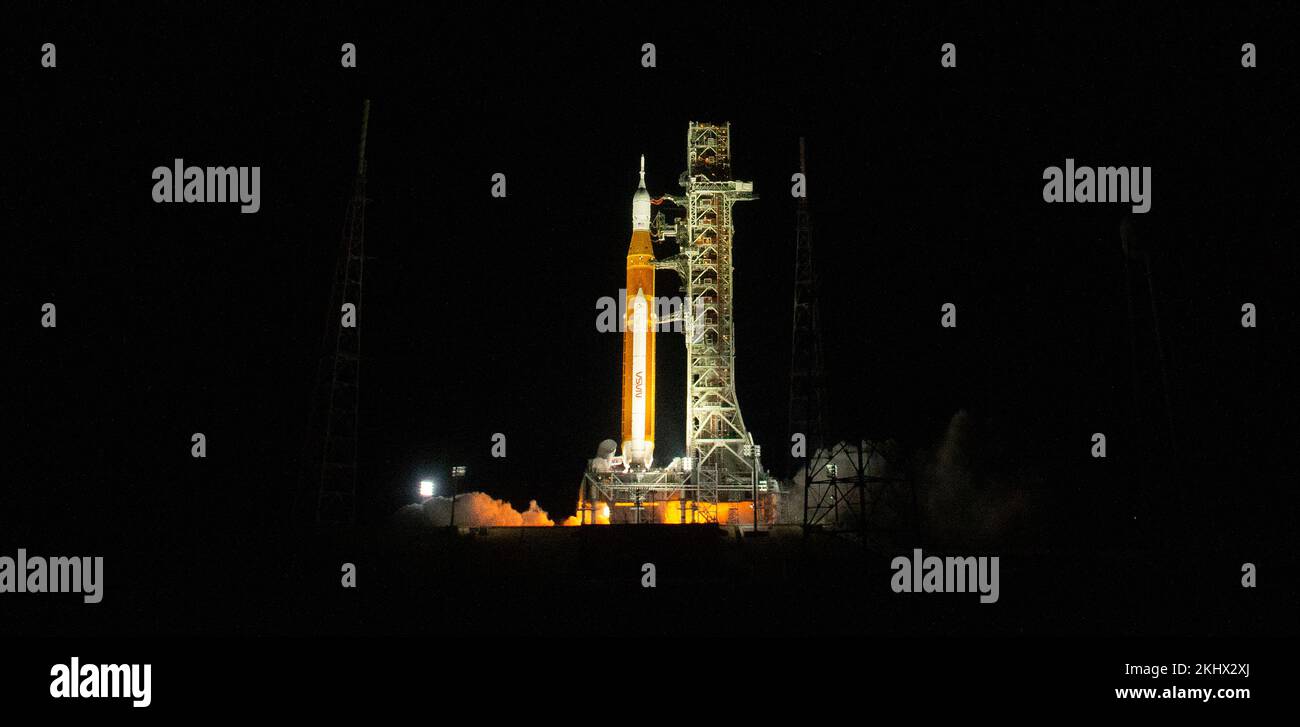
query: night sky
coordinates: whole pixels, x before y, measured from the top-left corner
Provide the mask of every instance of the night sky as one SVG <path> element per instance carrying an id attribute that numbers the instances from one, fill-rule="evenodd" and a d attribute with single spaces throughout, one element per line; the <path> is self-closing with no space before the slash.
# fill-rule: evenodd
<path id="1" fill-rule="evenodd" d="M 595 331 L 596 301 L 622 287 L 638 154 L 645 153 L 651 194 L 677 193 L 688 120 L 731 121 L 736 176 L 754 181 L 760 200 L 737 205 L 735 247 L 737 373 L 741 410 L 774 469 L 784 474 L 796 209 L 789 190 L 800 135 L 808 140 L 810 196 L 835 429 L 896 440 L 921 460 L 960 409 L 978 423 L 982 466 L 1035 482 L 1049 506 L 1035 513 L 1040 529 L 1108 542 L 1249 544 L 1265 538 L 1272 518 L 1293 519 L 1293 391 L 1285 365 L 1295 321 L 1294 45 L 1280 14 L 1135 18 L 1103 11 L 1061 16 L 889 11 L 833 20 L 794 12 L 754 20 L 738 9 L 720 26 L 651 6 L 636 20 L 479 4 L 473 15 L 361 16 L 335 22 L 223 12 L 220 21 L 151 19 L 125 27 L 70 13 L 29 18 L 5 35 L 7 212 L 10 219 L 3 298 L 10 443 L 1 510 L 21 545 L 51 553 L 132 549 L 153 554 L 130 568 L 169 568 L 198 580 L 175 554 L 202 555 L 219 543 L 252 549 L 286 534 L 330 282 L 354 166 L 362 98 L 371 99 L 362 376 L 361 518 L 374 524 L 414 498 L 416 480 L 467 464 L 469 485 L 524 508 L 534 498 L 557 519 L 572 513 L 583 466 L 601 439 L 618 437 L 621 337 Z M 1152 211 L 1133 221 L 1148 248 L 1169 371 L 1175 444 L 1168 442 L 1145 288 L 1135 288 L 1137 360 L 1131 354 L 1119 230 L 1127 205 L 1044 204 L 1041 171 L 1072 156 L 1079 165 L 1153 167 Z M 150 171 L 180 156 L 190 165 L 261 165 L 261 212 L 242 216 L 235 205 L 153 204 Z M 683 448 L 681 336 L 659 339 L 658 453 L 665 462 Z M 1092 432 L 1108 433 L 1108 460 L 1088 457 Z M 339 68 L 340 43 L 357 43 L 359 69 Z M 40 69 L 38 47 L 57 42 L 58 69 Z M 1259 68 L 1240 68 L 1243 41 L 1259 46 Z M 58 329 L 38 326 L 43 302 L 58 305 Z M 941 43 L 957 43 L 958 68 L 940 68 Z M 942 303 L 958 304 L 958 328 L 939 327 Z M 207 459 L 190 458 L 191 433 L 208 435 Z M 508 435 L 508 458 L 489 457 L 492 433 Z M 1258 306 L 1259 328 L 1240 327 L 1242 302 Z M 507 174 L 508 198 L 489 197 L 492 173 Z M 641 68 L 641 43 L 657 44 L 657 68 Z M 675 293 L 672 275 L 660 272 L 660 293 Z"/>

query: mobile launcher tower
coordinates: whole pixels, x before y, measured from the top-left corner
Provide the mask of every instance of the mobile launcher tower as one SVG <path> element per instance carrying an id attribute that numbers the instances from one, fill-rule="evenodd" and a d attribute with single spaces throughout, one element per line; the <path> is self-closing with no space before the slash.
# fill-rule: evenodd
<path id="1" fill-rule="evenodd" d="M 643 157 L 640 186 L 633 197 L 633 230 L 627 258 L 626 311 L 624 315 L 622 453 L 617 455 L 618 443 L 606 439 L 588 465 L 580 487 L 578 509 L 580 523 L 712 523 L 750 528 L 774 522 L 780 482 L 762 469 L 760 451 L 744 424 L 736 394 L 732 248 L 734 203 L 756 199 L 751 182 L 732 179 L 729 124 L 688 123 L 685 171 L 678 180 L 684 191 L 680 197 L 667 195 L 652 200 L 645 186 Z M 660 467 L 654 467 L 655 330 L 674 323 L 685 334 L 686 374 L 686 456 Z M 683 304 L 675 311 L 654 296 L 654 270 L 674 270 L 682 280 Z M 674 238 L 678 253 L 655 260 L 652 240 L 661 242 Z M 674 221 L 661 211 L 651 219 L 651 207 L 670 204 Z"/>

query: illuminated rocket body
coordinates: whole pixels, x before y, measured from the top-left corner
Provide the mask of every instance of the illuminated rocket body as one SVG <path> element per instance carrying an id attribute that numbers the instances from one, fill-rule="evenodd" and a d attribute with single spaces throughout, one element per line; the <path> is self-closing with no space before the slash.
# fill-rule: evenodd
<path id="1" fill-rule="evenodd" d="M 622 443 L 624 460 L 633 468 L 642 469 L 651 467 L 654 445 L 655 398 L 655 301 L 654 258 L 650 232 L 651 200 L 645 185 L 644 159 L 642 155 L 639 187 L 633 196 L 632 215 L 632 235 L 627 254 L 623 356 Z"/>

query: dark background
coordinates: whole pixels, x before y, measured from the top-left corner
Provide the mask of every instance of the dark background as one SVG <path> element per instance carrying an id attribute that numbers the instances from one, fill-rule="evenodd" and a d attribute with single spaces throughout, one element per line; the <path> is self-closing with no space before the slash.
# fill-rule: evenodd
<path id="1" fill-rule="evenodd" d="M 645 153 L 651 194 L 677 193 L 688 119 L 731 121 L 736 176 L 754 181 L 761 200 L 736 207 L 737 384 L 745 419 L 777 470 L 785 472 L 795 205 L 788 192 L 800 135 L 808 139 L 811 207 L 836 429 L 894 439 L 922 461 L 960 409 L 976 421 L 981 469 L 1030 482 L 1045 505 L 1032 513 L 1034 536 L 1099 549 L 1212 550 L 1237 561 L 1266 560 L 1295 521 L 1292 352 L 1295 223 L 1294 20 L 1273 3 L 1251 12 L 1189 11 L 1145 18 L 1111 10 L 1005 13 L 980 7 L 767 12 L 748 6 L 683 14 L 657 4 L 634 17 L 478 3 L 473 12 L 361 13 L 304 8 L 291 18 L 216 6 L 181 17 L 101 18 L 68 9 L 29 14 L 10 25 L 2 60 L 7 80 L 4 313 L 8 439 L 0 508 L 2 553 L 115 555 L 142 590 L 117 599 L 134 623 L 184 627 L 204 588 L 274 564 L 289 534 L 297 471 L 335 255 L 354 168 L 361 99 L 372 98 L 363 326 L 361 518 L 372 525 L 415 498 L 416 481 L 467 464 L 469 485 L 524 508 L 533 498 L 557 520 L 572 513 L 584 460 L 618 429 L 620 337 L 595 331 L 596 300 L 621 288 L 638 154 Z M 1132 350 L 1119 231 L 1127 204 L 1043 204 L 1041 171 L 1070 157 L 1080 165 L 1153 166 L 1152 211 L 1134 222 L 1151 258 L 1173 406 L 1166 417 L 1143 277 L 1131 270 L 1137 316 Z M 191 165 L 261 165 L 261 212 L 243 216 L 236 205 L 153 204 L 151 170 L 179 157 Z M 659 339 L 658 451 L 665 460 L 682 453 L 682 341 Z M 359 69 L 339 68 L 340 43 L 357 44 Z M 41 42 L 57 43 L 58 69 L 39 68 Z M 1091 433 L 1107 433 L 1109 458 L 1089 458 Z M 939 68 L 941 43 L 957 43 L 958 68 Z M 1259 328 L 1240 328 L 1242 302 L 1259 307 Z M 957 329 L 938 326 L 942 303 L 958 304 Z M 207 459 L 190 458 L 191 433 L 208 435 Z M 1240 44 L 1257 44 L 1259 68 L 1242 69 Z M 508 435 L 508 458 L 488 456 L 494 431 Z M 508 175 L 508 198 L 489 197 L 492 173 Z M 39 327 L 42 303 L 58 305 L 58 328 Z M 656 43 L 658 68 L 640 67 L 641 43 Z M 187 606 L 163 615 L 152 605 L 170 600 Z"/>

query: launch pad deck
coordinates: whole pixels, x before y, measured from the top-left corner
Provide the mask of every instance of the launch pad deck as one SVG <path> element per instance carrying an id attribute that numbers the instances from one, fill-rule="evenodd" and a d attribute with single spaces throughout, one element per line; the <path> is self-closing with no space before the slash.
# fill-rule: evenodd
<path id="1" fill-rule="evenodd" d="M 640 471 L 588 471 L 584 475 L 579 496 L 578 516 L 581 524 L 613 523 L 728 524 L 745 526 L 753 523 L 753 501 L 759 500 L 759 524 L 770 524 L 776 513 L 776 498 L 780 491 L 779 481 L 765 475 L 756 482 L 735 480 L 721 483 L 709 488 L 692 478 L 692 472 L 670 467 Z"/>

